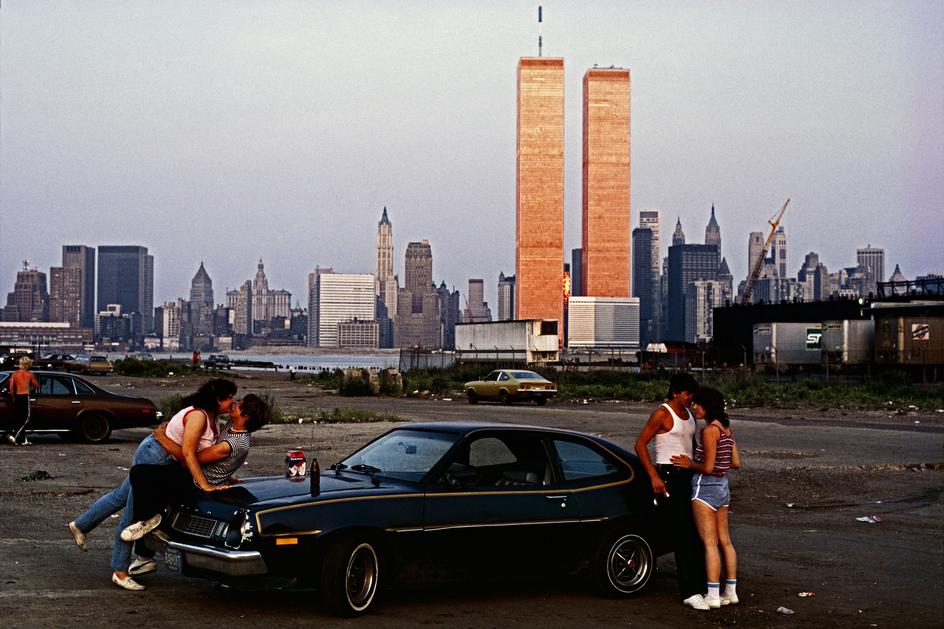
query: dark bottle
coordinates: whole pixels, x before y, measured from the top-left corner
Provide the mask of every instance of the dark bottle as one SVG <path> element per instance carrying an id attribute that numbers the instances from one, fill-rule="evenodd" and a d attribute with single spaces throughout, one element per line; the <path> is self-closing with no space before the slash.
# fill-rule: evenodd
<path id="1" fill-rule="evenodd" d="M 317 496 L 320 492 L 320 466 L 316 458 L 312 457 L 311 462 L 311 469 L 309 470 L 310 486 L 310 491 L 312 496 Z"/>

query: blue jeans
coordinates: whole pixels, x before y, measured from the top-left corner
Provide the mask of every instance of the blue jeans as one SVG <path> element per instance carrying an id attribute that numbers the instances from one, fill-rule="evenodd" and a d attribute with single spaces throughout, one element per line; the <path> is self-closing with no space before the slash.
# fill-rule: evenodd
<path id="1" fill-rule="evenodd" d="M 133 543 L 125 542 L 120 538 L 121 531 L 133 522 L 133 499 L 129 477 L 125 478 L 121 485 L 100 498 L 84 513 L 75 521 L 78 528 L 84 533 L 88 533 L 108 517 L 124 508 L 124 511 L 116 529 L 112 557 L 112 566 L 115 571 L 126 572 L 131 562 Z M 153 435 L 149 435 L 141 443 L 135 451 L 132 465 L 145 464 L 167 464 L 174 463 L 175 459 L 167 453 Z"/>

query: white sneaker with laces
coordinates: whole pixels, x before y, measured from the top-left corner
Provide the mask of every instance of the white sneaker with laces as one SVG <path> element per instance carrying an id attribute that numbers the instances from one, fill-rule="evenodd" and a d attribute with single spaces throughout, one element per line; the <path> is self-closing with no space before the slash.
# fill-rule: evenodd
<path id="1" fill-rule="evenodd" d="M 119 578 L 116 573 L 113 573 L 111 580 L 115 584 L 124 589 L 131 591 L 141 591 L 146 589 L 145 586 L 138 583 L 130 576 L 123 578 Z"/>
<path id="2" fill-rule="evenodd" d="M 724 594 L 721 599 L 721 605 L 735 605 L 739 603 L 739 600 L 737 594 Z"/>
<path id="3" fill-rule="evenodd" d="M 129 542 L 138 540 L 161 524 L 161 514 L 157 514 L 150 519 L 133 523 L 127 527 L 122 531 L 120 536 L 123 541 Z"/>
<path id="4" fill-rule="evenodd" d="M 707 611 L 711 608 L 702 594 L 697 594 L 683 600 L 683 604 L 699 611 Z"/>
<path id="5" fill-rule="evenodd" d="M 722 601 L 720 597 L 705 597 L 704 599 L 708 606 L 712 609 L 718 609 L 723 605 Z"/>

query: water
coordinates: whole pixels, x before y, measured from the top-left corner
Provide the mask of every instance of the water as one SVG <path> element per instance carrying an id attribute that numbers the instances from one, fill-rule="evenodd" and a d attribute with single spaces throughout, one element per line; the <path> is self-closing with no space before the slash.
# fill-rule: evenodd
<path id="1" fill-rule="evenodd" d="M 232 361 L 246 360 L 250 361 L 271 362 L 281 370 L 293 369 L 301 372 L 325 369 L 332 370 L 338 368 L 358 368 L 379 369 L 397 367 L 399 363 L 399 352 L 391 352 L 355 354 L 269 354 L 232 351 L 218 353 L 228 355 Z M 191 361 L 192 353 L 151 353 L 155 360 L 167 359 Z M 124 358 L 125 354 L 109 354 L 110 361 Z M 201 353 L 203 359 L 209 358 L 210 353 Z M 235 369 L 258 369 L 238 366 Z"/>

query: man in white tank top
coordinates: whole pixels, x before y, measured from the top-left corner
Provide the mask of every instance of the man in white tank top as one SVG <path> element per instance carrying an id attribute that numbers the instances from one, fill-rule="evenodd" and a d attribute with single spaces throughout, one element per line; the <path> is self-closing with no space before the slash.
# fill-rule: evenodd
<path id="1" fill-rule="evenodd" d="M 688 409 L 698 384 L 688 372 L 671 376 L 667 402 L 653 411 L 635 443 L 635 451 L 648 476 L 666 525 L 670 528 L 674 546 L 678 583 L 684 604 L 699 610 L 709 609 L 703 597 L 705 586 L 704 552 L 694 522 L 691 506 L 691 471 L 678 468 L 671 463 L 671 456 L 682 454 L 692 457 L 696 422 Z M 652 441 L 655 449 L 655 463 L 650 455 L 648 447 Z"/>

